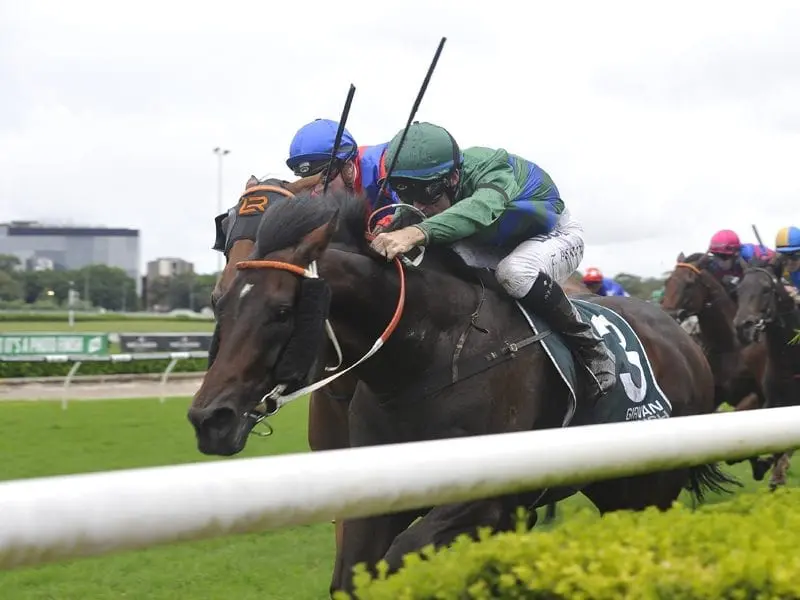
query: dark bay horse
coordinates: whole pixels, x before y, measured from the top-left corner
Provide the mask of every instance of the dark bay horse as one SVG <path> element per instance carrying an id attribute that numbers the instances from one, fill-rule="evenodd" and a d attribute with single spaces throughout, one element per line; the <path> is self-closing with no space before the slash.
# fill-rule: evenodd
<path id="1" fill-rule="evenodd" d="M 710 259 L 706 253 L 696 253 L 686 257 L 682 252 L 678 257 L 675 268 L 666 281 L 661 305 L 664 310 L 680 322 L 691 316 L 697 316 L 699 327 L 698 342 L 701 346 L 711 367 L 715 382 L 715 404 L 717 408 L 725 402 L 737 410 L 746 410 L 764 406 L 764 396 L 762 383 L 767 361 L 766 343 L 743 345 L 739 343 L 733 323 L 737 305 L 719 281 L 708 269 Z M 755 457 L 749 459 L 754 479 L 761 481 L 770 465 Z M 729 461 L 730 465 L 741 461 Z"/>
<path id="2" fill-rule="evenodd" d="M 666 280 L 661 305 L 662 309 L 679 321 L 696 315 L 699 325 L 699 341 L 710 364 L 715 380 L 715 405 L 726 403 L 738 410 L 744 410 L 763 405 L 764 399 L 761 382 L 766 364 L 766 344 L 757 344 L 744 346 L 738 342 L 733 323 L 737 305 L 714 275 L 708 269 L 709 257 L 704 253 L 696 253 L 686 257 L 681 252 L 674 270 Z"/>
<path id="3" fill-rule="evenodd" d="M 306 194 L 270 204 L 263 217 L 256 246 L 218 302 L 221 346 L 187 414 L 195 430 L 201 453 L 232 456 L 242 450 L 261 409 L 276 410 L 274 391 L 302 388 L 316 367 L 326 334 L 321 324 L 328 316 L 342 345 L 346 365 L 359 360 L 384 340 L 381 349 L 353 370 L 359 382 L 347 412 L 349 444 L 363 446 L 560 427 L 569 408 L 569 391 L 514 302 L 446 249 L 428 249 L 423 267 L 400 270 L 372 252 L 365 241 L 363 203 L 349 196 L 335 195 L 315 199 Z M 571 488 L 556 496 L 532 492 L 344 521 L 331 589 L 352 590 L 352 568 L 363 561 L 372 566 L 384 558 L 393 572 L 401 566 L 401 556 L 430 544 L 445 546 L 461 533 L 475 534 L 481 526 L 500 531 L 513 528 L 516 506 L 537 507 L 577 492 Z M 700 349 L 661 308 L 634 298 L 596 298 L 592 301 L 612 307 L 631 324 L 648 353 L 656 381 L 670 399 L 675 417 L 713 412 L 713 375 Z M 601 512 L 655 506 L 666 510 L 686 486 L 699 501 L 705 492 L 731 482 L 714 464 L 592 483 L 580 489 Z M 572 423 L 576 425 L 591 423 L 591 407 L 580 401 Z M 495 355 L 505 358 L 487 367 Z M 404 289 L 406 303 L 398 301 Z M 310 265 L 319 270 L 316 279 Z"/>
<path id="4" fill-rule="evenodd" d="M 735 315 L 734 324 L 739 338 L 744 344 L 757 345 L 764 334 L 767 349 L 767 362 L 762 381 L 767 408 L 797 405 L 800 401 L 800 345 L 790 343 L 800 328 L 800 311 L 780 280 L 784 262 L 780 255 L 768 261 L 755 261 L 745 270 L 744 275 L 738 285 L 738 309 Z M 774 465 L 770 481 L 771 490 L 785 483 L 791 453 L 774 454 L 770 462 Z"/>

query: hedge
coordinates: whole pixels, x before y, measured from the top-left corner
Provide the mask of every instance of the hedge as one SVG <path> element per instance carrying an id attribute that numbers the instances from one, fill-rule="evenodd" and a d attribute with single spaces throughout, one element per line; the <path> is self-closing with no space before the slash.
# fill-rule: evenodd
<path id="1" fill-rule="evenodd" d="M 129 362 L 83 362 L 77 373 L 79 375 L 124 374 L 161 373 L 165 370 L 170 361 L 166 359 L 160 360 L 133 360 Z M 57 377 L 67 375 L 73 363 L 69 362 L 59 363 L 33 362 L 6 362 L 0 361 L 0 379 L 7 378 L 38 377 Z M 207 370 L 207 358 L 180 359 L 176 364 L 172 372 L 201 372 Z"/>
<path id="2" fill-rule="evenodd" d="M 462 536 L 448 548 L 436 552 L 429 548 L 405 558 L 405 566 L 392 576 L 385 576 L 385 562 L 379 569 L 380 575 L 374 580 L 361 565 L 357 569 L 354 598 L 361 600 L 573 599 L 765 599 L 800 599 L 800 490 L 783 488 L 776 491 L 741 495 L 726 503 L 704 506 L 695 511 L 678 504 L 664 514 L 652 508 L 642 512 L 616 512 L 600 517 L 587 510 L 552 530 L 539 532 L 523 530 L 491 536 L 483 530 L 478 543 Z M 334 597 L 339 600 L 352 598 L 341 591 Z"/>

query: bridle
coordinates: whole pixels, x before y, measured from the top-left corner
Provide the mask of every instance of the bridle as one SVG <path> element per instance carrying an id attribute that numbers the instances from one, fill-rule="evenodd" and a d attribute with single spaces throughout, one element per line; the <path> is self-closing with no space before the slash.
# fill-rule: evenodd
<path id="1" fill-rule="evenodd" d="M 298 398 L 322 388 L 368 360 L 380 350 L 396 329 L 404 311 L 406 291 L 404 263 L 417 267 L 424 255 L 424 247 L 419 257 L 413 261 L 397 255 L 393 260 L 399 276 L 400 288 L 394 313 L 386 327 L 370 349 L 358 360 L 348 367 L 320 380 L 284 395 L 286 384 L 277 384 L 260 399 L 259 403 L 245 415 L 254 420 L 256 425 L 269 416 L 276 414 L 281 407 Z M 318 273 L 316 261 L 311 262 L 307 268 L 283 261 L 269 260 L 246 260 L 235 263 L 236 270 L 261 269 L 269 269 L 283 271 L 308 279 L 321 279 Z M 335 371 L 340 368 L 343 360 L 341 347 L 334 330 L 327 318 L 325 324 L 326 334 L 336 350 L 339 363 L 333 367 L 326 367 L 326 371 Z M 369 230 L 369 226 L 375 215 L 398 205 L 389 205 L 377 209 L 367 218 L 368 230 L 365 234 L 365 238 L 370 242 L 376 235 Z M 268 436 L 273 432 L 269 426 L 267 433 L 256 435 Z M 270 401 L 274 408 L 269 408 L 268 401 Z"/>
<path id="2" fill-rule="evenodd" d="M 676 311 L 675 318 L 679 322 L 690 317 L 695 316 L 704 310 L 712 306 L 713 304 L 713 300 L 708 300 L 703 303 L 703 307 L 695 313 L 691 313 L 685 309 L 680 309 Z M 698 277 L 697 281 L 706 289 L 708 289 L 708 287 L 702 279 L 702 270 L 692 263 L 678 262 L 675 269 L 680 268 L 687 269 L 695 273 Z"/>
<path id="3" fill-rule="evenodd" d="M 780 318 L 783 314 L 779 309 L 780 295 L 778 291 L 778 287 L 779 283 L 777 278 L 769 271 L 761 267 L 751 267 L 748 271 L 765 275 L 769 280 L 769 287 L 772 293 L 771 301 L 768 310 L 759 313 L 760 318 L 752 324 L 755 331 L 764 331 L 766 327 Z"/>

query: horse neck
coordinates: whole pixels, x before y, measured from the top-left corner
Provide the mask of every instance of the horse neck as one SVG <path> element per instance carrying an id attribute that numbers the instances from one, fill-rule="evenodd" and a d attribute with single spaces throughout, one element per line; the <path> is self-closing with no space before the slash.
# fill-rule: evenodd
<path id="1" fill-rule="evenodd" d="M 357 376 L 375 391 L 389 391 L 418 378 L 433 366 L 443 353 L 453 352 L 446 347 L 455 341 L 465 328 L 480 299 L 480 288 L 446 274 L 428 270 L 406 269 L 406 294 L 403 312 L 395 330 L 381 349 L 367 361 L 355 369 Z M 352 364 L 368 352 L 390 322 L 398 304 L 400 289 L 400 281 L 395 265 L 384 265 L 361 254 L 332 249 L 327 251 L 319 261 L 319 274 L 331 285 L 332 297 L 329 319 L 342 347 L 345 364 Z"/>
<path id="2" fill-rule="evenodd" d="M 710 274 L 704 272 L 700 275 L 704 280 L 704 284 L 708 292 L 708 300 L 698 314 L 698 322 L 704 343 L 709 350 L 720 352 L 730 351 L 737 348 L 738 344 L 733 323 L 736 310 L 735 304 L 722 287 Z"/>

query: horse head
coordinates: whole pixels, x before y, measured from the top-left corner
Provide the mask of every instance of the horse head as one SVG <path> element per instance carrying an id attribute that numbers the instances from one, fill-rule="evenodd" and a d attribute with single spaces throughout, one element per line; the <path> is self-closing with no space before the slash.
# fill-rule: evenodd
<path id="1" fill-rule="evenodd" d="M 711 304 L 712 276 L 705 270 L 708 265 L 708 256 L 704 253 L 696 253 L 686 257 L 682 251 L 677 258 L 677 265 L 665 282 L 663 295 L 661 301 L 661 307 L 677 321 L 681 322 L 689 317 L 697 315 Z"/>
<path id="2" fill-rule="evenodd" d="M 762 333 L 771 325 L 781 325 L 784 319 L 790 315 L 796 316 L 796 308 L 794 302 L 785 289 L 781 281 L 781 275 L 784 265 L 782 256 L 777 256 L 767 260 L 754 259 L 746 269 L 737 289 L 738 295 L 738 309 L 734 318 L 734 324 L 740 343 L 747 344 L 758 342 Z"/>
<path id="3" fill-rule="evenodd" d="M 200 452 L 214 454 L 234 454 L 243 449 L 248 434 L 257 421 L 252 412 L 263 398 L 280 383 L 287 389 L 302 386 L 314 367 L 319 336 L 323 335 L 330 297 L 326 283 L 307 272 L 326 249 L 337 227 L 338 211 L 329 203 L 316 201 L 308 192 L 303 195 L 272 202 L 264 211 L 256 239 L 248 256 L 229 259 L 230 281 L 216 304 L 219 339 L 217 354 L 192 402 L 188 417 L 196 429 Z M 298 205 L 309 210 L 297 210 Z"/>

